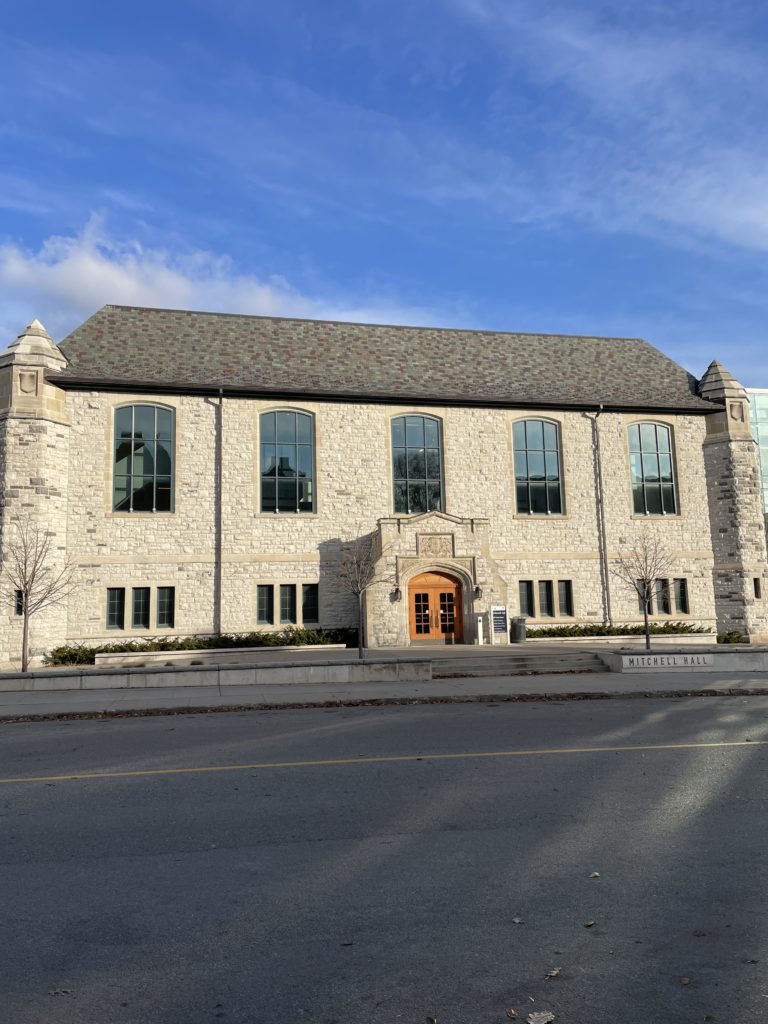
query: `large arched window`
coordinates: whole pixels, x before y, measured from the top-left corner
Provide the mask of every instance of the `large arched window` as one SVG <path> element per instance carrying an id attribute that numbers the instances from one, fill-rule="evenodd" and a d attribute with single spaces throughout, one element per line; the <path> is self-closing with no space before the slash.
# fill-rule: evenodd
<path id="1" fill-rule="evenodd" d="M 173 510 L 174 412 L 171 408 L 148 404 L 136 404 L 115 409 L 113 493 L 113 510 L 119 512 L 169 512 Z"/>
<path id="2" fill-rule="evenodd" d="M 305 413 L 288 410 L 263 413 L 260 418 L 261 466 L 261 511 L 279 513 L 312 513 L 314 509 L 314 456 L 313 417 Z"/>
<path id="3" fill-rule="evenodd" d="M 677 511 L 670 428 L 664 425 L 650 422 L 634 423 L 629 428 L 629 449 L 634 513 L 639 514 L 654 515 L 675 514 Z"/>
<path id="4" fill-rule="evenodd" d="M 513 428 L 514 454 L 517 512 L 523 514 L 562 514 L 563 506 L 559 431 L 556 423 L 538 419 L 528 419 L 515 422 Z"/>
<path id="5" fill-rule="evenodd" d="M 392 444 L 394 499 L 394 513 L 417 514 L 443 509 L 442 464 L 442 451 L 440 421 L 436 418 L 417 415 L 396 417 L 392 421 Z"/>

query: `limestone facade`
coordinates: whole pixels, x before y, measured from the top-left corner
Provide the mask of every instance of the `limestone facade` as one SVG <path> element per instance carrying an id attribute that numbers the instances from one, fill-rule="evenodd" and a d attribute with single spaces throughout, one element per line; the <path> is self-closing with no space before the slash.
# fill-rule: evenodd
<path id="1" fill-rule="evenodd" d="M 617 559 L 649 532 L 659 537 L 674 563 L 671 579 L 687 581 L 688 612 L 673 607 L 658 619 L 688 620 L 714 631 L 738 629 L 755 639 L 768 638 L 766 558 L 756 446 L 714 395 L 713 413 L 647 414 L 625 412 L 463 407 L 345 400 L 292 400 L 55 386 L 62 356 L 39 325 L 32 325 L 0 359 L 0 481 L 2 488 L 2 556 L 8 558 L 15 515 L 28 514 L 55 534 L 57 557 L 73 562 L 79 584 L 65 605 L 44 610 L 32 621 L 32 655 L 64 642 L 101 643 L 168 632 L 183 635 L 279 628 L 279 585 L 297 585 L 297 625 L 302 625 L 301 584 L 319 584 L 319 626 L 356 626 L 357 600 L 339 586 L 336 567 L 344 544 L 376 531 L 381 555 L 366 603 L 367 638 L 371 647 L 409 644 L 409 586 L 421 572 L 443 572 L 459 582 L 465 642 L 508 642 L 508 632 L 493 634 L 493 609 L 503 609 L 507 618 L 520 614 L 520 581 L 530 581 L 538 602 L 528 625 L 642 621 L 637 596 L 611 573 Z M 175 419 L 173 512 L 115 512 L 112 501 L 115 410 L 125 405 L 150 403 L 173 410 Z M 259 457 L 260 414 L 277 408 L 308 412 L 314 423 L 314 512 L 297 514 L 261 512 Z M 442 428 L 443 511 L 418 516 L 394 515 L 391 419 L 412 413 L 438 418 Z M 562 514 L 534 515 L 517 513 L 512 428 L 519 419 L 545 419 L 559 426 L 564 503 Z M 650 421 L 671 427 L 677 498 L 676 514 L 636 515 L 633 511 L 628 444 L 629 426 Z M 12 595 L 6 585 L 0 622 L 0 661 L 16 658 L 21 631 Z M 150 628 L 132 629 L 129 607 L 133 588 L 150 587 Z M 125 588 L 127 610 L 123 629 L 107 629 L 107 588 Z M 175 588 L 175 626 L 161 630 L 155 623 L 159 587 Z M 274 585 L 275 625 L 257 622 L 257 586 Z M 552 614 L 540 615 L 539 586 L 552 582 Z M 568 581 L 573 607 L 561 607 L 559 583 Z"/>

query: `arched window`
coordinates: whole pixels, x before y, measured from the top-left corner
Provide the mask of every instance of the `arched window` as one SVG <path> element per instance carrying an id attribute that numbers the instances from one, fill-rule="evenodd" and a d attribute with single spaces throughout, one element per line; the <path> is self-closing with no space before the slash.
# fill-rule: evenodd
<path id="1" fill-rule="evenodd" d="M 173 510 L 174 418 L 174 411 L 168 407 L 146 404 L 136 404 L 115 409 L 113 493 L 113 510 L 120 512 L 169 512 Z"/>
<path id="2" fill-rule="evenodd" d="M 313 417 L 305 413 L 288 410 L 263 413 L 260 417 L 261 466 L 261 511 L 279 513 L 312 513 L 314 509 L 314 450 Z"/>
<path id="3" fill-rule="evenodd" d="M 442 464 L 442 451 L 440 421 L 436 418 L 417 415 L 395 417 L 391 423 L 394 495 L 394 513 L 417 514 L 443 509 Z"/>
<path id="4" fill-rule="evenodd" d="M 559 431 L 556 423 L 538 419 L 515 421 L 513 428 L 517 512 L 523 514 L 562 514 L 563 506 Z"/>
<path id="5" fill-rule="evenodd" d="M 629 428 L 629 444 L 631 477 L 633 496 L 633 506 L 635 514 L 657 515 L 676 514 L 677 508 L 671 442 L 671 430 L 667 426 L 650 422 L 632 424 Z"/>

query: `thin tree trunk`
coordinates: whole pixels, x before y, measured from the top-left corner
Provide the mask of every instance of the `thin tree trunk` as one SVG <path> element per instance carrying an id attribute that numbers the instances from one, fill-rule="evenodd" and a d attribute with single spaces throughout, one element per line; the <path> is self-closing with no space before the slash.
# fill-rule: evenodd
<path id="1" fill-rule="evenodd" d="M 644 601 L 644 618 L 645 640 L 645 647 L 647 651 L 651 650 L 650 632 L 647 601 Z"/>
<path id="2" fill-rule="evenodd" d="M 363 609 L 363 604 L 364 594 L 362 591 L 358 596 L 358 600 L 359 610 L 358 615 L 359 619 L 358 632 L 358 654 L 359 660 L 363 660 L 364 656 L 364 632 Z"/>
<path id="3" fill-rule="evenodd" d="M 25 607 L 23 615 L 22 653 L 22 663 L 21 668 L 22 672 L 28 672 L 28 657 L 29 635 L 29 615 L 26 609 L 27 600 L 25 596 Z"/>

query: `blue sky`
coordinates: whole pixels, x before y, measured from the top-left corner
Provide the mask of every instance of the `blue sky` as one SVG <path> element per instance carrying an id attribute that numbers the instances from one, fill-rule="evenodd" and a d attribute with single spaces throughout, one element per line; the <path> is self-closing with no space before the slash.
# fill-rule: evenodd
<path id="1" fill-rule="evenodd" d="M 588 0 L 281 0 L 280 4 L 229 0 L 38 3 L 4 0 L 0 31 L 0 343 L 6 344 L 36 315 L 57 339 L 106 302 L 507 330 L 643 336 L 699 375 L 717 357 L 748 385 L 768 387 L 768 61 L 768 7 L 748 0 Z"/>

